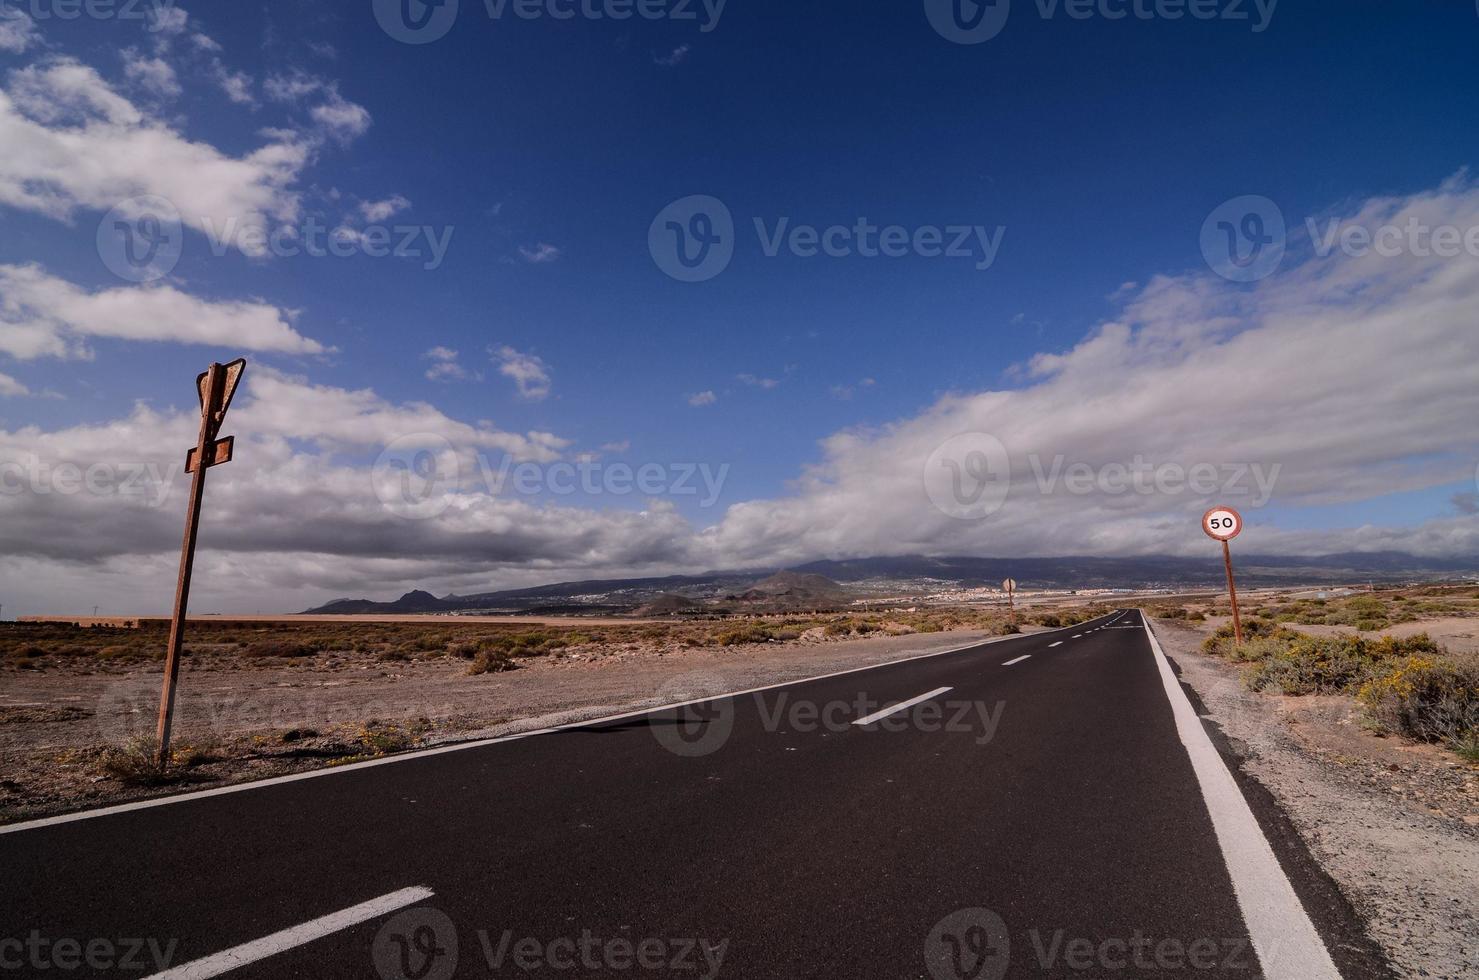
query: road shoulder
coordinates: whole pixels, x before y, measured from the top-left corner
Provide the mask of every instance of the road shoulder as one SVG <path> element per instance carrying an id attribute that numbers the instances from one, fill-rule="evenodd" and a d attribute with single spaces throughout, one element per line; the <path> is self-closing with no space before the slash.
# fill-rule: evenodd
<path id="1" fill-rule="evenodd" d="M 1290 726 L 1279 701 L 1244 689 L 1237 668 L 1199 653 L 1201 632 L 1158 619 L 1155 632 L 1214 741 L 1236 777 L 1310 914 L 1323 933 L 1344 976 L 1462 976 L 1472 969 L 1467 953 L 1479 945 L 1479 916 L 1473 884 L 1479 877 L 1479 835 L 1463 821 L 1428 813 L 1407 798 L 1369 783 L 1359 760 L 1333 758 L 1320 752 Z"/>

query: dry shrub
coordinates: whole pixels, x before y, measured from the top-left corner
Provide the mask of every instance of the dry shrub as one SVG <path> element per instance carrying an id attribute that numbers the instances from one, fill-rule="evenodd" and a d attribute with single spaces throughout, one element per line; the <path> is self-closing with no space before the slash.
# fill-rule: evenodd
<path id="1" fill-rule="evenodd" d="M 243 656 L 254 657 L 267 657 L 300 658 L 312 656 L 317 652 L 316 645 L 295 640 L 258 640 L 250 643 L 240 651 Z"/>
<path id="2" fill-rule="evenodd" d="M 1245 684 L 1253 690 L 1274 691 L 1291 695 L 1342 693 L 1354 690 L 1390 668 L 1392 663 L 1403 658 L 1422 656 L 1435 657 L 1439 652 L 1437 645 L 1425 634 L 1403 639 L 1387 636 L 1374 641 L 1356 635 L 1314 636 L 1294 634 L 1294 639 L 1281 643 L 1282 638 L 1276 638 L 1268 655 L 1250 662 L 1244 673 Z"/>
<path id="3" fill-rule="evenodd" d="M 172 747 L 169 767 L 161 767 L 158 763 L 158 740 L 152 736 L 139 736 L 129 740 L 122 745 L 104 749 L 97 763 L 103 773 L 129 786 L 159 786 L 180 779 L 180 770 L 221 761 L 221 755 L 214 746 L 206 745 L 178 744 Z"/>
<path id="4" fill-rule="evenodd" d="M 468 669 L 468 675 L 478 675 L 503 672 L 519 669 L 519 665 L 515 662 L 507 651 L 496 648 L 488 648 L 477 651 Z"/>
<path id="5" fill-rule="evenodd" d="M 1399 734 L 1418 741 L 1444 744 L 1472 758 L 1479 743 L 1479 657 L 1443 659 L 1427 655 L 1403 657 L 1386 672 L 1368 681 L 1361 687 L 1358 697 L 1368 717 L 1380 731 Z"/>

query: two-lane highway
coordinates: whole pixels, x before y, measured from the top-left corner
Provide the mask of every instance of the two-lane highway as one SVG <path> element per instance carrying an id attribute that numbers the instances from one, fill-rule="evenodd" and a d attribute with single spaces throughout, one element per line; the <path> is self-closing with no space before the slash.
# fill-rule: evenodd
<path id="1" fill-rule="evenodd" d="M 0 829 L 0 864 L 6 872 L 0 939 L 62 941 L 114 943 L 145 937 L 163 954 L 145 970 L 91 969 L 48 975 L 224 976 L 332 978 L 579 976 L 623 972 L 755 978 L 1141 976 L 1324 978 L 1338 975 L 1240 796 L 1228 799 L 1221 760 L 1199 747 L 1205 736 L 1135 610 L 1062 630 L 1009 638 L 968 649 L 514 739 L 87 816 Z M 0 944 L 0 967 L 35 952 Z"/>

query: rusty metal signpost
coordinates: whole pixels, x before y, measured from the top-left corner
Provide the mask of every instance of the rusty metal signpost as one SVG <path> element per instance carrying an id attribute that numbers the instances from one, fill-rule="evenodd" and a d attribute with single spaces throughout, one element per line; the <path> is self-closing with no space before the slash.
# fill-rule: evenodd
<path id="1" fill-rule="evenodd" d="M 1017 584 L 1014 579 L 1008 578 L 1003 581 L 1002 586 L 1008 597 L 1010 622 L 1014 624 L 1017 623 L 1014 604 L 1014 594 Z"/>
<path id="2" fill-rule="evenodd" d="M 196 379 L 201 408 L 201 421 L 197 446 L 187 454 L 186 471 L 193 474 L 186 519 L 177 588 L 168 643 L 157 729 L 157 762 L 161 770 L 168 765 L 172 718 L 188 600 L 206 473 L 209 468 L 231 461 L 234 449 L 234 437 L 218 438 L 219 430 L 246 365 L 244 357 L 225 365 L 214 363 Z"/>
<path id="3" fill-rule="evenodd" d="M 1231 561 L 1229 541 L 1240 533 L 1243 527 L 1243 520 L 1239 512 L 1230 507 L 1218 506 L 1207 511 L 1202 517 L 1202 528 L 1207 535 L 1222 543 L 1236 644 L 1243 644 L 1243 635 Z"/>

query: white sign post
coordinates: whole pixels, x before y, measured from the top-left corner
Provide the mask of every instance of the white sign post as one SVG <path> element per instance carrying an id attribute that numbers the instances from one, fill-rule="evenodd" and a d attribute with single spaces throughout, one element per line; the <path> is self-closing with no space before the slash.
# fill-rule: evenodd
<path id="1" fill-rule="evenodd" d="M 1219 506 L 1206 511 L 1202 519 L 1202 528 L 1208 536 L 1220 541 L 1223 547 L 1225 567 L 1236 643 L 1240 645 L 1244 643 L 1231 560 L 1229 542 L 1240 533 L 1243 527 L 1243 520 L 1238 512 L 1231 507 Z"/>
<path id="2" fill-rule="evenodd" d="M 1011 623 L 1015 624 L 1016 620 L 1014 604 L 1014 594 L 1017 584 L 1014 579 L 1008 578 L 1003 581 L 1002 588 L 1007 592 L 1009 605 L 1009 613 Z"/>

